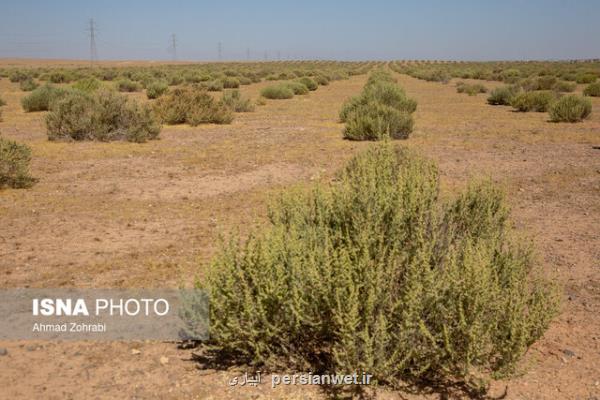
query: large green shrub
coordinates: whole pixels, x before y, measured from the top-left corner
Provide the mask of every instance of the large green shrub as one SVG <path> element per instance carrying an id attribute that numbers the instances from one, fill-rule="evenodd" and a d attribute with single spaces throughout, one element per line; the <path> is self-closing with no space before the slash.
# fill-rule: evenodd
<path id="1" fill-rule="evenodd" d="M 317 186 L 309 195 L 291 191 L 271 208 L 269 228 L 245 240 L 233 239 L 225 244 L 212 263 L 206 284 L 200 286 L 208 290 L 210 300 L 211 344 L 223 357 L 262 366 L 338 373 L 369 372 L 379 383 L 394 386 L 403 382 L 419 382 L 433 385 L 450 382 L 466 383 L 481 388 L 480 379 L 495 373 L 508 373 L 535 340 L 541 337 L 557 310 L 556 289 L 536 274 L 531 249 L 520 240 L 514 240 L 507 208 L 502 193 L 489 182 L 474 184 L 452 201 L 442 203 L 438 195 L 438 173 L 432 163 L 406 151 L 396 152 L 388 143 L 374 147 L 354 158 L 330 187 Z"/>
<path id="2" fill-rule="evenodd" d="M 293 91 L 294 95 L 305 95 L 309 93 L 309 89 L 304 84 L 299 81 L 291 81 L 283 83 Z"/>
<path id="3" fill-rule="evenodd" d="M 278 85 L 273 85 L 265 87 L 261 91 L 261 96 L 270 99 L 289 99 L 294 96 L 294 92 L 292 88 L 288 85 L 284 84 L 276 84 Z"/>
<path id="4" fill-rule="evenodd" d="M 0 189 L 5 187 L 20 188 L 30 187 L 36 180 L 29 175 L 29 166 L 31 159 L 31 152 L 28 146 L 0 137 Z"/>
<path id="5" fill-rule="evenodd" d="M 318 89 L 318 83 L 314 80 L 309 77 L 305 76 L 304 77 L 298 78 L 297 81 L 307 87 L 309 91 L 314 91 Z"/>
<path id="6" fill-rule="evenodd" d="M 19 86 L 20 84 L 20 89 L 23 91 L 29 92 L 34 90 L 39 87 L 39 83 L 38 85 L 32 78 L 28 78 L 28 79 L 20 81 Z"/>
<path id="7" fill-rule="evenodd" d="M 166 93 L 168 89 L 168 85 L 166 82 L 162 81 L 153 81 L 147 85 L 146 90 L 146 94 L 149 100 L 150 99 L 155 99 L 161 96 L 165 93 Z"/>
<path id="8" fill-rule="evenodd" d="M 512 101 L 515 96 L 520 90 L 518 86 L 512 85 L 506 85 L 493 89 L 490 93 L 490 95 L 487 100 L 488 104 L 493 105 L 511 105 Z"/>
<path id="9" fill-rule="evenodd" d="M 535 111 L 536 112 L 546 112 L 552 103 L 557 100 L 557 94 L 553 91 L 546 90 L 542 91 L 532 91 L 519 94 L 512 99 L 511 105 L 515 110 L 523 112 Z"/>
<path id="10" fill-rule="evenodd" d="M 137 82 L 127 79 L 122 79 L 118 81 L 117 80 L 116 86 L 118 91 L 123 92 L 137 92 L 141 90 L 141 84 Z"/>
<path id="11" fill-rule="evenodd" d="M 96 140 L 101 141 L 124 140 L 135 142 L 142 142 L 158 138 L 161 127 L 151 108 L 147 105 L 141 105 L 118 93 L 108 90 L 101 90 L 94 94 L 89 94 L 79 91 L 73 91 L 52 105 L 51 112 L 45 117 L 49 140 Z"/>
<path id="12" fill-rule="evenodd" d="M 381 140 L 386 138 L 399 139 L 407 139 L 413 128 L 413 122 L 411 114 L 406 112 L 385 104 L 373 101 L 365 104 L 361 104 L 350 113 L 345 120 L 346 124 L 343 133 L 344 138 L 354 140 Z"/>
<path id="13" fill-rule="evenodd" d="M 587 73 L 581 72 L 583 73 L 578 73 L 576 76 L 576 82 L 582 84 L 587 84 L 595 82 L 597 80 L 597 76 L 595 74 L 591 73 Z"/>
<path id="14" fill-rule="evenodd" d="M 457 85 L 457 92 L 460 93 L 465 93 L 469 95 L 470 96 L 474 96 L 480 93 L 484 93 L 488 92 L 484 85 L 478 83 L 474 84 L 469 84 L 462 82 L 458 82 Z"/>
<path id="15" fill-rule="evenodd" d="M 600 97 L 600 82 L 596 82 L 598 83 L 593 83 L 589 85 L 584 89 L 583 94 L 587 96 Z"/>
<path id="16" fill-rule="evenodd" d="M 415 100 L 408 98 L 402 88 L 397 85 L 386 80 L 382 81 L 378 81 L 370 80 L 358 97 L 351 98 L 343 104 L 340 114 L 340 121 L 345 122 L 347 118 L 357 107 L 370 103 L 380 103 L 397 109 L 403 112 L 412 113 L 416 110 L 417 104 Z"/>
<path id="17" fill-rule="evenodd" d="M 239 88 L 240 84 L 240 80 L 234 77 L 227 77 L 222 81 L 223 87 L 223 88 L 228 89 L 230 89 Z"/>
<path id="18" fill-rule="evenodd" d="M 573 95 L 569 95 L 561 98 L 553 104 L 549 109 L 550 120 L 554 122 L 577 122 L 582 120 L 588 118 L 592 110 L 592 105 L 589 99 L 581 96 Z"/>
<path id="19" fill-rule="evenodd" d="M 230 90 L 223 93 L 222 102 L 234 112 L 250 112 L 254 111 L 254 105 L 250 98 L 246 98 L 242 96 L 239 90 L 235 89 L 236 90 Z"/>
<path id="20" fill-rule="evenodd" d="M 575 91 L 577 85 L 573 82 L 563 81 L 558 81 L 553 87 L 552 89 L 558 92 L 571 92 Z"/>
<path id="21" fill-rule="evenodd" d="M 94 77 L 88 77 L 81 79 L 76 82 L 72 85 L 74 89 L 76 89 L 87 93 L 91 93 L 96 91 L 97 90 L 101 87 L 101 82 L 97 79 Z"/>
<path id="22" fill-rule="evenodd" d="M 222 101 L 215 101 L 211 95 L 203 88 L 193 86 L 184 88 L 176 88 L 158 99 L 155 104 L 155 109 L 157 113 L 166 124 L 176 124 L 187 123 L 194 126 L 204 123 L 210 123 L 225 124 L 230 123 L 233 119 L 232 111 Z"/>
<path id="23" fill-rule="evenodd" d="M 25 112 L 45 111 L 49 110 L 52 104 L 59 99 L 67 95 L 68 90 L 51 86 L 48 84 L 41 86 L 34 90 L 20 101 Z"/>

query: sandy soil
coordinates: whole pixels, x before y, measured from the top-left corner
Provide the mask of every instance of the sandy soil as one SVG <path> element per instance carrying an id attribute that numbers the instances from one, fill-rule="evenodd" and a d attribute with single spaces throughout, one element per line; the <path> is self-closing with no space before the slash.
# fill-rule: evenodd
<path id="1" fill-rule="evenodd" d="M 210 258 L 218 235 L 238 228 L 243 232 L 264 222 L 267 204 L 281 188 L 328 179 L 349 157 L 369 144 L 342 140 L 337 114 L 344 99 L 359 92 L 367 78 L 360 75 L 290 100 L 270 101 L 253 113 L 239 114 L 231 126 L 165 127 L 160 140 L 141 145 L 126 143 L 48 143 L 41 113 L 23 114 L 18 102 L 24 93 L 6 79 L 0 80 L 0 92 L 7 103 L 0 129 L 3 135 L 29 144 L 33 151 L 32 173 L 40 180 L 32 189 L 0 191 L 0 287 L 146 287 L 188 284 L 203 273 L 202 263 Z M 415 119 L 415 132 L 404 144 L 418 149 L 439 162 L 444 193 L 449 194 L 474 177 L 489 176 L 507 188 L 516 227 L 534 239 L 544 271 L 560 280 L 564 290 L 563 311 L 542 340 L 532 348 L 523 363 L 523 374 L 507 382 L 493 382 L 492 395 L 507 392 L 507 399 L 600 399 L 600 148 L 600 99 L 595 98 L 592 119 L 578 124 L 552 124 L 543 113 L 514 113 L 507 107 L 487 106 L 484 95 L 470 97 L 456 92 L 454 86 L 426 82 L 398 75 L 400 83 L 419 104 Z M 113 398 L 200 399 L 324 398 L 324 394 L 313 388 L 283 387 L 272 391 L 268 383 L 255 388 L 229 388 L 227 381 L 241 372 L 204 370 L 192 358 L 192 350 L 177 349 L 176 344 L 151 342 L 97 343 L 0 342 L 8 353 L 0 358 L 0 399 L 42 398 L 55 399 Z M 377 390 L 379 398 L 445 398 L 439 394 L 403 395 Z M 243 93 L 256 97 L 264 83 L 243 87 Z"/>

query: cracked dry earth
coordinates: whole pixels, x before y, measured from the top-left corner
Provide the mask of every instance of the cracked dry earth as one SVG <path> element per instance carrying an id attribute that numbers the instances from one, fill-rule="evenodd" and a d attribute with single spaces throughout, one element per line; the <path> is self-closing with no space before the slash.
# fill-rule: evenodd
<path id="1" fill-rule="evenodd" d="M 24 114 L 18 105 L 22 94 L 16 85 L 0 79 L 0 91 L 7 102 L 0 128 L 4 136 L 30 144 L 33 152 L 32 172 L 40 181 L 30 190 L 7 190 L 0 193 L 0 280 L 2 287 L 159 287 L 187 284 L 203 273 L 203 263 L 211 257 L 218 235 L 239 229 L 243 233 L 265 222 L 267 204 L 284 187 L 328 180 L 349 157 L 369 144 L 343 141 L 337 115 L 343 100 L 360 91 L 367 77 L 357 76 L 289 100 L 269 101 L 252 113 L 238 114 L 232 125 L 165 126 L 160 140 L 141 145 L 126 143 L 53 143 L 46 140 L 42 113 Z M 544 113 L 514 113 L 507 107 L 488 107 L 484 95 L 470 97 L 456 92 L 454 86 L 425 82 L 398 74 L 400 84 L 418 101 L 414 134 L 401 144 L 418 149 L 438 162 L 444 195 L 450 194 L 475 177 L 490 177 L 506 188 L 516 228 L 534 240 L 539 261 L 546 272 L 560 281 L 563 289 L 562 311 L 542 340 L 534 345 L 523 362 L 522 374 L 510 380 L 492 383 L 492 395 L 506 394 L 507 399 L 600 399 L 600 149 L 600 99 L 594 97 L 592 118 L 579 124 L 551 124 Z M 191 358 L 191 351 L 179 349 L 174 343 L 148 342 L 12 342 L 0 342 L 8 353 L 0 358 L 0 399 L 115 399 L 320 399 L 326 396 L 314 388 L 284 386 L 271 391 L 268 378 L 260 387 L 229 388 L 227 381 L 241 372 L 202 370 Z M 440 394 L 401 394 L 377 389 L 379 399 L 438 399 Z M 242 88 L 244 94 L 256 97 L 264 82 Z M 490 88 L 498 83 L 484 82 Z"/>

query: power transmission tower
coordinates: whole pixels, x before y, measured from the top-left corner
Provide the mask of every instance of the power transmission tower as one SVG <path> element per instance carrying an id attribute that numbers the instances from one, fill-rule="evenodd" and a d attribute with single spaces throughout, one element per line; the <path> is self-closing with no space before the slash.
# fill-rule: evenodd
<path id="1" fill-rule="evenodd" d="M 277 58 L 280 62 L 281 58 L 281 53 L 278 49 L 277 54 Z"/>
<path id="2" fill-rule="evenodd" d="M 268 59 L 268 53 L 266 50 L 264 53 L 264 61 L 267 61 Z"/>
<path id="3" fill-rule="evenodd" d="M 177 35 L 173 34 L 171 36 L 171 43 L 170 50 L 172 54 L 172 60 L 175 61 L 177 60 L 177 43 L 176 36 Z"/>
<path id="4" fill-rule="evenodd" d="M 96 27 L 95 22 L 93 18 L 90 18 L 89 22 L 88 33 L 89 31 L 90 45 L 90 65 L 91 63 L 92 67 L 97 60 L 96 37 Z"/>
<path id="5" fill-rule="evenodd" d="M 246 59 L 249 60 L 250 60 L 250 50 L 248 47 L 246 50 Z"/>
<path id="6" fill-rule="evenodd" d="M 218 45 L 218 60 L 221 61 L 222 59 L 222 44 L 219 40 Z"/>

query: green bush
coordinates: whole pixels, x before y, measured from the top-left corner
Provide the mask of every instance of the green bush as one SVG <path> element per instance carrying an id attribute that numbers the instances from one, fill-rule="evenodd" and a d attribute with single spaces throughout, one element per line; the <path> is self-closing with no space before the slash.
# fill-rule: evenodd
<path id="1" fill-rule="evenodd" d="M 205 86 L 205 88 L 209 91 L 222 91 L 224 88 L 223 81 L 219 80 L 213 80 L 215 81 L 208 82 Z"/>
<path id="2" fill-rule="evenodd" d="M 548 76 L 540 76 L 536 79 L 537 81 L 537 89 L 535 90 L 552 90 L 556 84 L 558 79 L 554 76 L 546 75 Z"/>
<path id="3" fill-rule="evenodd" d="M 368 86 L 375 83 L 380 83 L 385 82 L 391 84 L 396 84 L 397 80 L 392 76 L 392 74 L 385 70 L 381 69 L 375 69 L 369 76 L 367 81 L 366 86 Z"/>
<path id="4" fill-rule="evenodd" d="M 314 78 L 315 82 L 319 83 L 317 84 L 323 86 L 329 85 L 329 79 L 324 75 L 316 75 Z"/>
<path id="5" fill-rule="evenodd" d="M 593 83 L 589 85 L 584 89 L 583 94 L 587 96 L 600 97 L 600 82 L 596 82 L 598 83 Z"/>
<path id="6" fill-rule="evenodd" d="M 29 175 L 29 166 L 31 159 L 31 152 L 28 146 L 0 137 L 0 189 L 7 187 L 16 188 L 26 188 L 31 186 L 36 180 Z"/>
<path id="7" fill-rule="evenodd" d="M 231 90 L 223 92 L 222 103 L 235 112 L 250 112 L 254 111 L 254 105 L 251 100 L 252 99 L 242 97 L 239 90 Z"/>
<path id="8" fill-rule="evenodd" d="M 457 82 L 457 92 L 460 93 L 465 93 L 469 95 L 469 96 L 473 96 L 480 93 L 486 93 L 487 89 L 483 85 L 478 83 L 474 84 L 467 84 L 463 82 L 459 82 L 458 84 Z"/>
<path id="9" fill-rule="evenodd" d="M 558 92 L 564 92 L 566 93 L 575 91 L 576 87 L 576 84 L 572 82 L 564 81 L 559 81 L 551 88 L 554 90 Z"/>
<path id="10" fill-rule="evenodd" d="M 100 141 L 127 140 L 133 142 L 143 142 L 157 138 L 161 128 L 151 108 L 146 105 L 140 105 L 136 102 L 128 100 L 126 96 L 109 90 L 101 90 L 94 94 L 89 94 L 79 91 L 73 91 L 52 105 L 51 112 L 45 117 L 49 140 L 96 140 Z"/>
<path id="11" fill-rule="evenodd" d="M 314 91 L 318 89 L 318 83 L 309 77 L 305 77 L 307 76 L 299 78 L 296 80 L 308 88 L 309 91 Z"/>
<path id="12" fill-rule="evenodd" d="M 161 96 L 165 93 L 166 93 L 168 89 L 168 85 L 166 82 L 162 81 L 154 81 L 150 83 L 149 83 L 146 88 L 146 94 L 149 100 L 150 99 L 155 99 Z"/>
<path id="13" fill-rule="evenodd" d="M 141 90 L 141 84 L 137 82 L 127 79 L 122 79 L 118 81 L 117 80 L 116 86 L 118 91 L 123 92 L 137 92 Z"/>
<path id="14" fill-rule="evenodd" d="M 407 139 L 413 128 L 413 121 L 412 117 L 409 113 L 379 102 L 368 102 L 370 103 L 360 105 L 349 114 L 346 120 L 346 125 L 343 132 L 344 138 L 352 140 L 381 140 L 386 138 L 399 139 Z"/>
<path id="15" fill-rule="evenodd" d="M 340 114 L 340 121 L 345 122 L 348 115 L 353 112 L 355 108 L 368 103 L 380 103 L 392 107 L 409 114 L 416 111 L 417 103 L 413 99 L 407 98 L 405 92 L 397 85 L 387 80 L 380 81 L 370 80 L 364 88 L 361 94 L 357 97 L 351 98 L 343 104 Z"/>
<path id="16" fill-rule="evenodd" d="M 94 92 L 101 87 L 101 82 L 97 79 L 93 77 L 86 77 L 75 82 L 72 86 L 74 89 L 79 90 L 83 92 L 90 93 Z"/>
<path id="17" fill-rule="evenodd" d="M 569 95 L 561 98 L 552 105 L 549 110 L 550 120 L 554 122 L 577 122 L 582 120 L 588 118 L 592 110 L 592 105 L 589 99 L 581 96 L 573 95 Z"/>
<path id="18" fill-rule="evenodd" d="M 587 84 L 592 83 L 596 81 L 597 77 L 595 74 L 589 73 L 580 73 L 576 75 L 576 82 L 582 84 Z"/>
<path id="19" fill-rule="evenodd" d="M 46 85 L 41 86 L 34 90 L 20 101 L 25 112 L 45 111 L 49 110 L 52 104 L 59 99 L 65 96 L 68 92 L 67 90 L 46 84 Z"/>
<path id="20" fill-rule="evenodd" d="M 278 85 L 273 85 L 265 87 L 261 91 L 261 96 L 262 96 L 268 99 L 289 99 L 294 96 L 294 92 L 289 85 L 283 84 L 276 84 Z"/>
<path id="21" fill-rule="evenodd" d="M 490 95 L 487 100 L 488 104 L 493 105 L 511 105 L 513 99 L 517 94 L 520 90 L 518 86 L 512 85 L 506 85 L 493 89 L 490 93 Z"/>
<path id="22" fill-rule="evenodd" d="M 26 80 L 31 79 L 31 75 L 29 73 L 19 70 L 13 70 L 9 75 L 9 80 L 14 83 L 19 83 Z"/>
<path id="23" fill-rule="evenodd" d="M 240 84 L 240 83 L 239 79 L 232 77 L 226 77 L 222 82 L 223 84 L 223 88 L 228 89 L 230 89 L 239 88 Z"/>
<path id="24" fill-rule="evenodd" d="M 531 250 L 512 234 L 509 212 L 501 192 L 490 183 L 473 184 L 454 200 L 444 203 L 439 199 L 437 170 L 432 163 L 406 151 L 395 152 L 390 144 L 382 144 L 356 156 L 329 187 L 316 186 L 308 195 L 294 191 L 284 195 L 270 210 L 270 226 L 243 242 L 235 238 L 224 244 L 212 262 L 206 283 L 198 286 L 207 290 L 210 298 L 211 346 L 222 358 L 269 368 L 285 368 L 336 373 L 369 372 L 379 384 L 394 386 L 409 382 L 434 385 L 458 382 L 485 391 L 485 379 L 492 374 L 509 374 L 531 344 L 542 336 L 558 309 L 558 293 L 555 287 L 536 273 Z"/>
<path id="25" fill-rule="evenodd" d="M 283 83 L 294 92 L 294 95 L 305 95 L 309 93 L 309 89 L 302 83 L 299 81 L 291 81 Z"/>
<path id="26" fill-rule="evenodd" d="M 187 123 L 194 126 L 204 123 L 210 123 L 225 124 L 230 123 L 233 119 L 232 111 L 222 102 L 217 102 L 213 98 L 204 88 L 192 86 L 184 88 L 176 88 L 158 99 L 155 104 L 155 109 L 162 121 L 168 124 L 176 124 Z"/>
<path id="27" fill-rule="evenodd" d="M 535 111 L 536 112 L 546 112 L 554 101 L 556 101 L 557 97 L 556 93 L 552 91 L 531 91 L 519 94 L 512 99 L 511 105 L 515 110 L 523 112 Z"/>
<path id="28" fill-rule="evenodd" d="M 23 91 L 27 91 L 27 92 L 35 90 L 39 86 L 32 78 L 28 78 L 28 79 L 20 81 L 20 89 Z"/>

